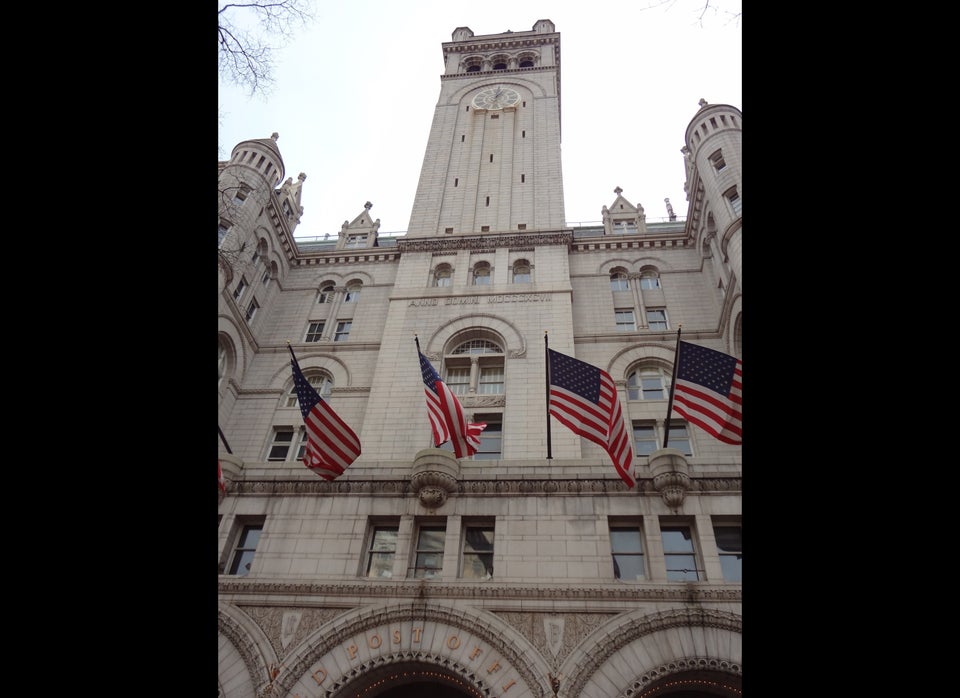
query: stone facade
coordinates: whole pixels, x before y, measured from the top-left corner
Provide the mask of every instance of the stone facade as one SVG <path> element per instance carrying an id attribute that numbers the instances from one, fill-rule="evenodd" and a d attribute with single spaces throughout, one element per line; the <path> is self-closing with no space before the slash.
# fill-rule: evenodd
<path id="1" fill-rule="evenodd" d="M 667 395 L 643 400 L 637 370 L 658 370 L 668 388 L 678 337 L 741 357 L 741 112 L 733 106 L 701 104 L 685 133 L 687 216 L 654 221 L 617 187 L 596 227 L 565 227 L 560 169 L 560 35 L 549 20 L 537 20 L 532 30 L 480 36 L 461 26 L 443 46 L 445 72 L 408 232 L 382 237 L 368 205 L 346 220 L 336 240 L 296 240 L 305 174 L 285 179 L 278 137 L 240 142 L 220 168 L 218 444 L 225 487 L 219 493 L 219 691 L 230 698 L 400 696 L 417 689 L 424 696 L 611 698 L 670 695 L 741 696 L 741 585 L 738 572 L 741 499 L 741 450 L 687 424 L 687 440 L 662 448 Z M 546 341 L 551 348 L 601 368 L 613 377 L 628 426 L 652 426 L 658 448 L 633 458 L 634 488 L 621 481 L 605 451 L 546 415 Z M 361 439 L 362 455 L 334 481 L 323 480 L 296 459 L 302 416 L 291 396 L 290 350 L 332 407 Z M 460 459 L 432 442 L 416 345 L 449 383 L 458 369 L 467 421 L 489 421 L 484 453 Z M 490 86 L 515 89 L 521 99 L 509 108 L 476 109 L 473 96 Z M 694 567 L 678 579 L 671 536 L 681 530 Z M 611 529 L 636 532 L 639 550 L 615 549 Z M 639 573 L 628 579 L 616 562 L 642 551 Z M 435 533 L 430 572 L 419 563 L 430 529 Z M 493 551 L 475 557 L 478 531 L 485 531 Z M 377 549 L 376 530 L 388 531 L 386 550 Z M 484 349 L 457 352 L 471 342 Z"/>

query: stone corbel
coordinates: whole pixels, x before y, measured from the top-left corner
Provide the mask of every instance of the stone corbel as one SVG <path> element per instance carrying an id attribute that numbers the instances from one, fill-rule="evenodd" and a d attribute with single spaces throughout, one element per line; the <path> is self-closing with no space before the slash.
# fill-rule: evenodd
<path id="1" fill-rule="evenodd" d="M 653 486 L 671 509 L 678 509 L 682 506 L 686 492 L 691 488 L 691 480 L 688 473 L 689 468 L 683 453 L 677 449 L 665 448 L 650 453 L 649 462 L 652 477 Z"/>
<path id="2" fill-rule="evenodd" d="M 418 496 L 420 503 L 428 509 L 434 509 L 444 505 L 448 496 L 457 492 L 460 469 L 460 463 L 452 452 L 437 448 L 428 448 L 417 453 L 413 462 L 411 480 L 411 488 Z"/>

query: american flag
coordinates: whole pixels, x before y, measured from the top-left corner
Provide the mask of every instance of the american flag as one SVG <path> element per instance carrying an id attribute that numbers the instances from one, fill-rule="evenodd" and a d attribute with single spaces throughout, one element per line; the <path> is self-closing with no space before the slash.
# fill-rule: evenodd
<path id="1" fill-rule="evenodd" d="M 303 461 L 306 466 L 327 481 L 335 480 L 361 453 L 360 440 L 350 428 L 330 407 L 310 384 L 304 376 L 294 355 L 291 363 L 298 400 L 306 431 L 307 440 Z"/>
<path id="2" fill-rule="evenodd" d="M 225 493 L 225 481 L 222 472 L 221 462 L 218 458 L 218 486 L 221 491 Z"/>
<path id="3" fill-rule="evenodd" d="M 700 427 L 721 441 L 730 444 L 742 444 L 742 361 L 733 356 L 701 346 L 678 340 L 678 352 L 673 409 L 688 421 Z"/>
<path id="4" fill-rule="evenodd" d="M 616 388 L 611 375 L 596 367 L 548 348 L 549 366 L 549 413 L 574 432 L 602 446 L 611 458 L 618 473 L 629 488 L 635 486 L 635 480 L 631 472 L 633 453 L 630 435 L 627 430 Z"/>
<path id="5" fill-rule="evenodd" d="M 455 394 L 447 387 L 429 361 L 418 349 L 419 360 L 424 384 L 427 409 L 435 446 L 439 446 L 447 441 L 451 441 L 457 458 L 474 455 L 481 444 L 479 436 L 487 423 L 467 423 L 462 406 Z"/>

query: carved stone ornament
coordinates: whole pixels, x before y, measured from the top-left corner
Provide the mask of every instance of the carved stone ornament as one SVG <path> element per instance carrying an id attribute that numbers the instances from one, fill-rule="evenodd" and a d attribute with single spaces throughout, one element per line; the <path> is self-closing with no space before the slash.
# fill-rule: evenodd
<path id="1" fill-rule="evenodd" d="M 448 495 L 456 493 L 458 489 L 458 480 L 460 472 L 460 464 L 452 452 L 437 448 L 429 448 L 418 452 L 413 462 L 411 480 L 411 488 L 418 496 L 420 503 L 428 509 L 434 509 L 441 506 L 446 502 Z"/>
<path id="2" fill-rule="evenodd" d="M 671 509 L 677 509 L 682 506 L 686 492 L 691 488 L 691 480 L 688 474 L 688 465 L 682 452 L 677 449 L 665 448 L 652 452 L 649 457 L 649 462 L 654 489 L 661 494 L 663 499 Z"/>

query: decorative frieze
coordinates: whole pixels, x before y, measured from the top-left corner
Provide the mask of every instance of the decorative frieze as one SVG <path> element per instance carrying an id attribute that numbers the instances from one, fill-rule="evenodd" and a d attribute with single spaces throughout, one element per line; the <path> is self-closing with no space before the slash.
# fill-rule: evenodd
<path id="1" fill-rule="evenodd" d="M 477 252 L 491 248 L 504 247 L 557 245 L 569 246 L 573 238 L 572 232 L 558 232 L 547 233 L 509 234 L 494 236 L 460 236 L 444 238 L 430 238 L 398 239 L 398 248 L 401 253 L 408 252 L 439 252 L 453 250 L 469 250 Z"/>

